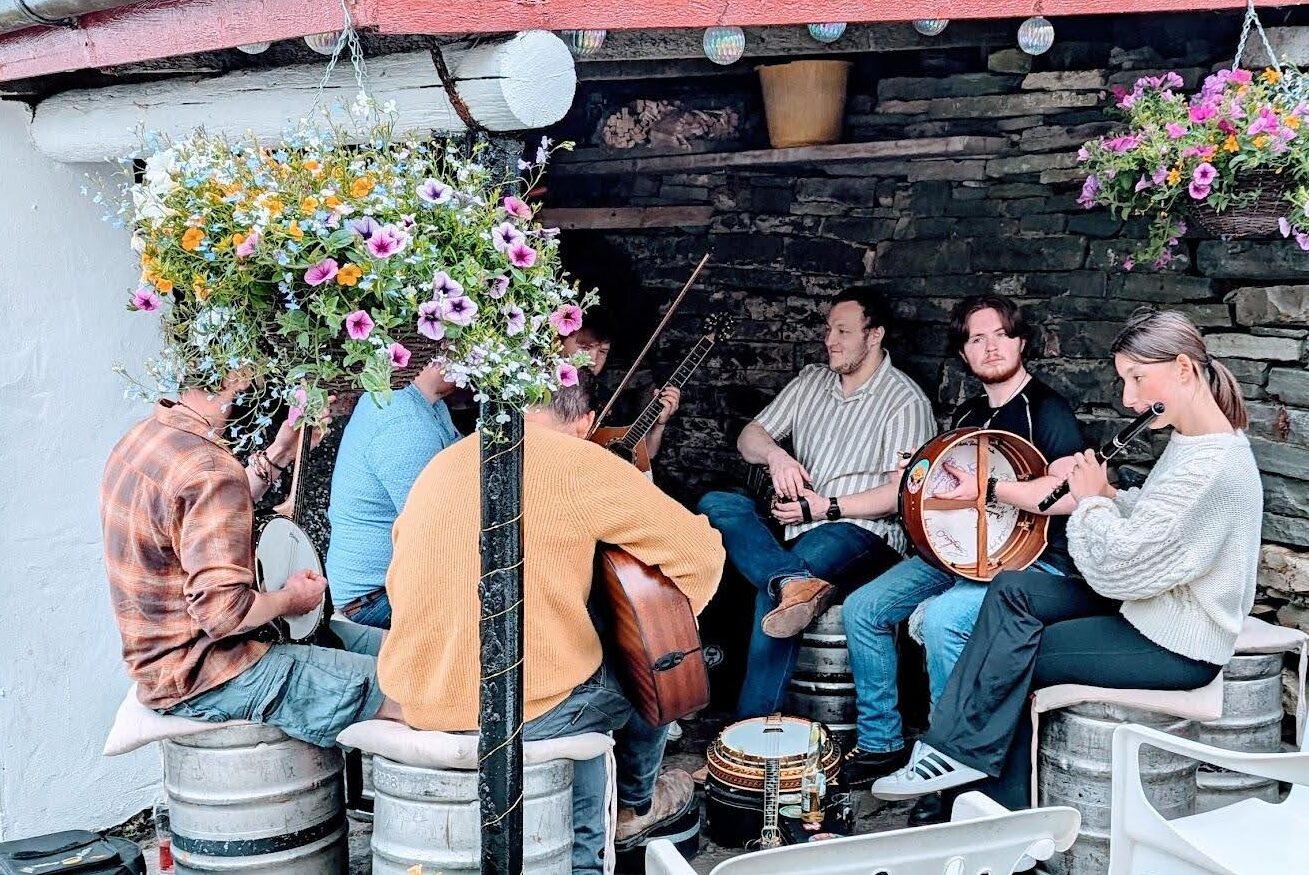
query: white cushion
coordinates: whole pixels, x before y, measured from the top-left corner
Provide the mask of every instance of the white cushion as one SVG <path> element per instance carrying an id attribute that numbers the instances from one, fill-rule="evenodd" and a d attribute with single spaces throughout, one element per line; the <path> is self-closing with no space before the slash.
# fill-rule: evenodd
<path id="1" fill-rule="evenodd" d="M 1300 650 L 1307 637 L 1306 633 L 1298 629 L 1275 625 L 1254 617 L 1246 617 L 1236 643 L 1236 654 L 1267 654 Z"/>
<path id="2" fill-rule="evenodd" d="M 477 768 L 478 734 L 457 734 L 428 730 L 417 730 L 395 721 L 381 720 L 366 720 L 349 726 L 337 735 L 337 742 L 343 746 L 357 748 L 399 763 L 416 767 L 472 770 Z M 613 748 L 613 739 L 607 735 L 596 733 L 584 733 L 549 740 L 524 742 L 524 764 L 535 764 L 557 759 L 589 760 L 602 755 Z"/>
<path id="3" fill-rule="evenodd" d="M 1035 714 L 1089 702 L 1099 702 L 1119 705 L 1201 721 L 1215 720 L 1222 716 L 1223 692 L 1223 678 L 1221 674 L 1203 688 L 1187 691 L 1169 691 L 1134 689 L 1111 689 L 1078 684 L 1063 684 L 1040 689 L 1033 696 L 1032 709 Z"/>
<path id="4" fill-rule="evenodd" d="M 163 715 L 141 704 L 137 697 L 137 686 L 133 683 L 120 705 L 102 751 L 104 756 L 115 756 L 130 752 L 150 743 L 164 739 L 193 735 L 229 726 L 248 725 L 250 721 L 209 722 L 174 716 Z"/>

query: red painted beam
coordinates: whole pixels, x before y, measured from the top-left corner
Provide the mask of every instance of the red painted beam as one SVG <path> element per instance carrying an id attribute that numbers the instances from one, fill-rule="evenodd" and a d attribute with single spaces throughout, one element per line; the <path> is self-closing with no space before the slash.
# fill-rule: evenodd
<path id="1" fill-rule="evenodd" d="M 296 38 L 311 33 L 339 29 L 342 19 L 339 0 L 163 0 L 156 4 L 143 4 L 86 15 L 77 29 L 33 28 L 0 37 L 0 82 L 80 69 L 99 68 L 191 53 L 224 49 L 240 44 Z M 759 25 L 800 24 L 830 20 L 834 11 L 830 0 L 641 0 L 624 3 L 598 3 L 593 0 L 347 0 L 356 26 L 390 34 L 452 34 L 511 32 L 525 29 L 706 27 L 716 24 Z M 1021 18 L 1033 14 L 1036 0 L 845 0 L 839 16 L 851 23 L 899 21 L 944 15 L 957 20 L 973 18 Z M 1245 7 L 1245 0 L 1041 0 L 1045 16 L 1220 10 Z M 1308 0 L 1256 0 L 1259 6 L 1297 5 Z"/>

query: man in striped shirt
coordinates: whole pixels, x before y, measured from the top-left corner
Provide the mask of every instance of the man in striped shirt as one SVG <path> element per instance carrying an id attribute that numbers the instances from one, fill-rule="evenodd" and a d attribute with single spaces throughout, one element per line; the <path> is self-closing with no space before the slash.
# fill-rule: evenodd
<path id="1" fill-rule="evenodd" d="M 731 563 L 758 591 L 747 672 L 738 706 L 740 718 L 769 714 L 781 707 L 799 647 L 798 634 L 831 603 L 838 587 L 853 587 L 892 566 L 906 547 L 905 534 L 891 517 L 897 511 L 898 459 L 923 445 L 936 431 L 930 404 L 922 390 L 903 372 L 894 368 L 882 345 L 890 312 L 885 303 L 873 290 L 852 290 L 839 295 L 828 312 L 825 342 L 829 362 L 806 366 L 742 432 L 736 445 L 747 463 L 767 465 L 775 494 L 770 517 L 785 528 L 780 543 L 751 497 L 737 492 L 709 492 L 698 506 L 720 532 Z M 778 444 L 790 437 L 794 456 Z"/>

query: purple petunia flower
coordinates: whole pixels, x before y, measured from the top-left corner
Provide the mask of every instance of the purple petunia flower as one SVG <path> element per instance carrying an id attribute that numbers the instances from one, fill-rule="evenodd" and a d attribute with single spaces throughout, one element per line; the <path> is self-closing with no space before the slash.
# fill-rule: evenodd
<path id="1" fill-rule="evenodd" d="M 393 342 L 388 347 L 388 356 L 393 369 L 399 369 L 407 366 L 411 357 L 411 351 L 398 342 Z"/>
<path id="2" fill-rule="evenodd" d="M 1203 162 L 1196 167 L 1193 173 L 1192 181 L 1202 186 L 1210 187 L 1217 175 L 1217 170 L 1213 165 L 1207 162 Z"/>
<path id="3" fill-rule="evenodd" d="M 502 205 L 507 214 L 522 219 L 532 219 L 532 211 L 530 206 L 522 200 L 513 196 L 507 196 L 502 200 Z"/>
<path id="4" fill-rule="evenodd" d="M 523 310 L 516 306 L 509 306 L 503 311 L 507 318 L 506 336 L 514 336 L 521 333 L 526 328 L 526 317 Z"/>
<path id="5" fill-rule="evenodd" d="M 454 194 L 453 188 L 434 179 L 428 178 L 416 188 L 418 197 L 429 204 L 438 205 L 448 202 Z"/>
<path id="6" fill-rule="evenodd" d="M 537 257 L 537 252 L 523 243 L 519 242 L 510 247 L 507 253 L 511 264 L 516 267 L 523 269 L 529 268 L 533 266 Z"/>
<path id="7" fill-rule="evenodd" d="M 426 301 L 418 305 L 418 312 L 417 329 L 419 333 L 433 340 L 443 340 L 445 333 L 445 329 L 441 319 L 439 303 L 435 301 Z"/>
<path id="8" fill-rule="evenodd" d="M 1152 186 L 1151 180 L 1144 175 L 1142 175 L 1134 187 L 1134 192 L 1140 192 Z"/>
<path id="9" fill-rule="evenodd" d="M 465 290 L 463 285 L 453 279 L 444 271 L 439 271 L 435 273 L 432 282 L 432 287 L 435 296 L 456 296 L 463 295 Z"/>
<path id="10" fill-rule="evenodd" d="M 498 299 L 502 297 L 507 293 L 510 283 L 510 278 L 505 275 L 500 275 L 491 279 L 487 293 L 492 299 Z"/>
<path id="11" fill-rule="evenodd" d="M 569 387 L 577 385 L 578 381 L 578 372 L 576 367 L 568 362 L 561 362 L 557 368 L 556 375 L 562 387 Z"/>
<path id="12" fill-rule="evenodd" d="M 246 258 L 254 254 L 257 248 L 260 238 L 258 229 L 254 229 L 235 248 L 235 253 L 238 258 Z"/>
<path id="13" fill-rule="evenodd" d="M 365 241 L 369 240 L 377 233 L 381 230 L 381 226 L 375 219 L 370 216 L 364 216 L 360 218 L 351 220 L 346 224 L 350 229 L 361 236 Z"/>
<path id="14" fill-rule="evenodd" d="M 567 336 L 582 328 L 583 316 L 581 309 L 573 304 L 566 304 L 551 313 L 548 320 L 560 336 Z"/>
<path id="15" fill-rule="evenodd" d="M 1203 200 L 1209 196 L 1211 190 L 1208 185 L 1203 185 L 1194 180 L 1188 185 L 1188 192 L 1193 199 L 1198 200 Z"/>
<path id="16" fill-rule="evenodd" d="M 498 225 L 491 230 L 491 236 L 493 245 L 498 252 L 505 252 L 515 245 L 520 244 L 525 240 L 524 234 L 515 226 L 507 221 Z"/>
<path id="17" fill-rule="evenodd" d="M 1097 175 L 1091 174 L 1085 181 L 1080 194 L 1076 202 L 1086 209 L 1091 209 L 1095 204 L 1095 200 L 1100 190 L 1100 181 Z"/>
<path id="18" fill-rule="evenodd" d="M 472 323 L 478 311 L 478 305 L 470 298 L 463 295 L 458 295 L 451 297 L 445 298 L 437 302 L 441 316 L 446 321 L 456 325 L 466 326 Z"/>
<path id="19" fill-rule="evenodd" d="M 387 225 L 377 232 L 367 241 L 366 248 L 376 258 L 385 260 L 389 258 L 401 250 L 406 240 L 395 226 Z"/>
<path id="20" fill-rule="evenodd" d="M 130 309 L 146 312 L 152 312 L 158 309 L 161 305 L 161 300 L 154 292 L 146 288 L 142 287 L 137 289 L 131 296 Z"/>
<path id="21" fill-rule="evenodd" d="M 1202 123 L 1211 118 L 1216 114 L 1216 109 L 1211 103 L 1205 102 L 1191 106 L 1189 110 L 1189 117 L 1192 122 L 1197 124 Z"/>
<path id="22" fill-rule="evenodd" d="M 1309 233 L 1298 231 L 1296 231 L 1294 235 L 1297 243 L 1302 250 L 1309 251 Z"/>
<path id="23" fill-rule="evenodd" d="M 1167 178 L 1168 168 L 1164 165 L 1159 165 L 1152 174 L 1151 179 L 1152 183 L 1157 186 L 1163 184 Z"/>
<path id="24" fill-rule="evenodd" d="M 1170 122 L 1164 127 L 1170 139 L 1176 140 L 1182 138 L 1187 134 L 1188 130 L 1184 125 L 1174 122 Z"/>
<path id="25" fill-rule="evenodd" d="M 401 216 L 400 227 L 407 232 L 412 232 L 416 225 L 416 217 L 412 214 L 405 214 Z"/>
<path id="26" fill-rule="evenodd" d="M 365 340 L 370 334 L 376 324 L 365 310 L 355 310 L 346 317 L 345 324 L 348 336 L 355 340 Z"/>
<path id="27" fill-rule="evenodd" d="M 1103 143 L 1108 150 L 1117 154 L 1122 154 L 1130 151 L 1136 148 L 1140 143 L 1140 137 L 1132 135 L 1115 137 Z"/>
<path id="28" fill-rule="evenodd" d="M 334 279 L 338 271 L 338 264 L 333 258 L 326 258 L 307 269 L 304 275 L 305 282 L 310 286 L 319 286 Z"/>
<path id="29" fill-rule="evenodd" d="M 1292 227 L 1287 218 L 1283 216 L 1278 218 L 1278 228 L 1283 237 L 1286 238 L 1290 236 L 1292 232 Z"/>

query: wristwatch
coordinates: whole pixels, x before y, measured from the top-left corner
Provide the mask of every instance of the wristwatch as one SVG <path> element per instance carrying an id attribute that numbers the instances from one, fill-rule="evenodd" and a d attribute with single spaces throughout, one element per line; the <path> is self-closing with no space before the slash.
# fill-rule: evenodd
<path id="1" fill-rule="evenodd" d="M 826 512 L 826 519 L 829 521 L 835 521 L 840 519 L 842 515 L 840 506 L 836 497 L 832 497 L 829 501 L 829 506 Z"/>

